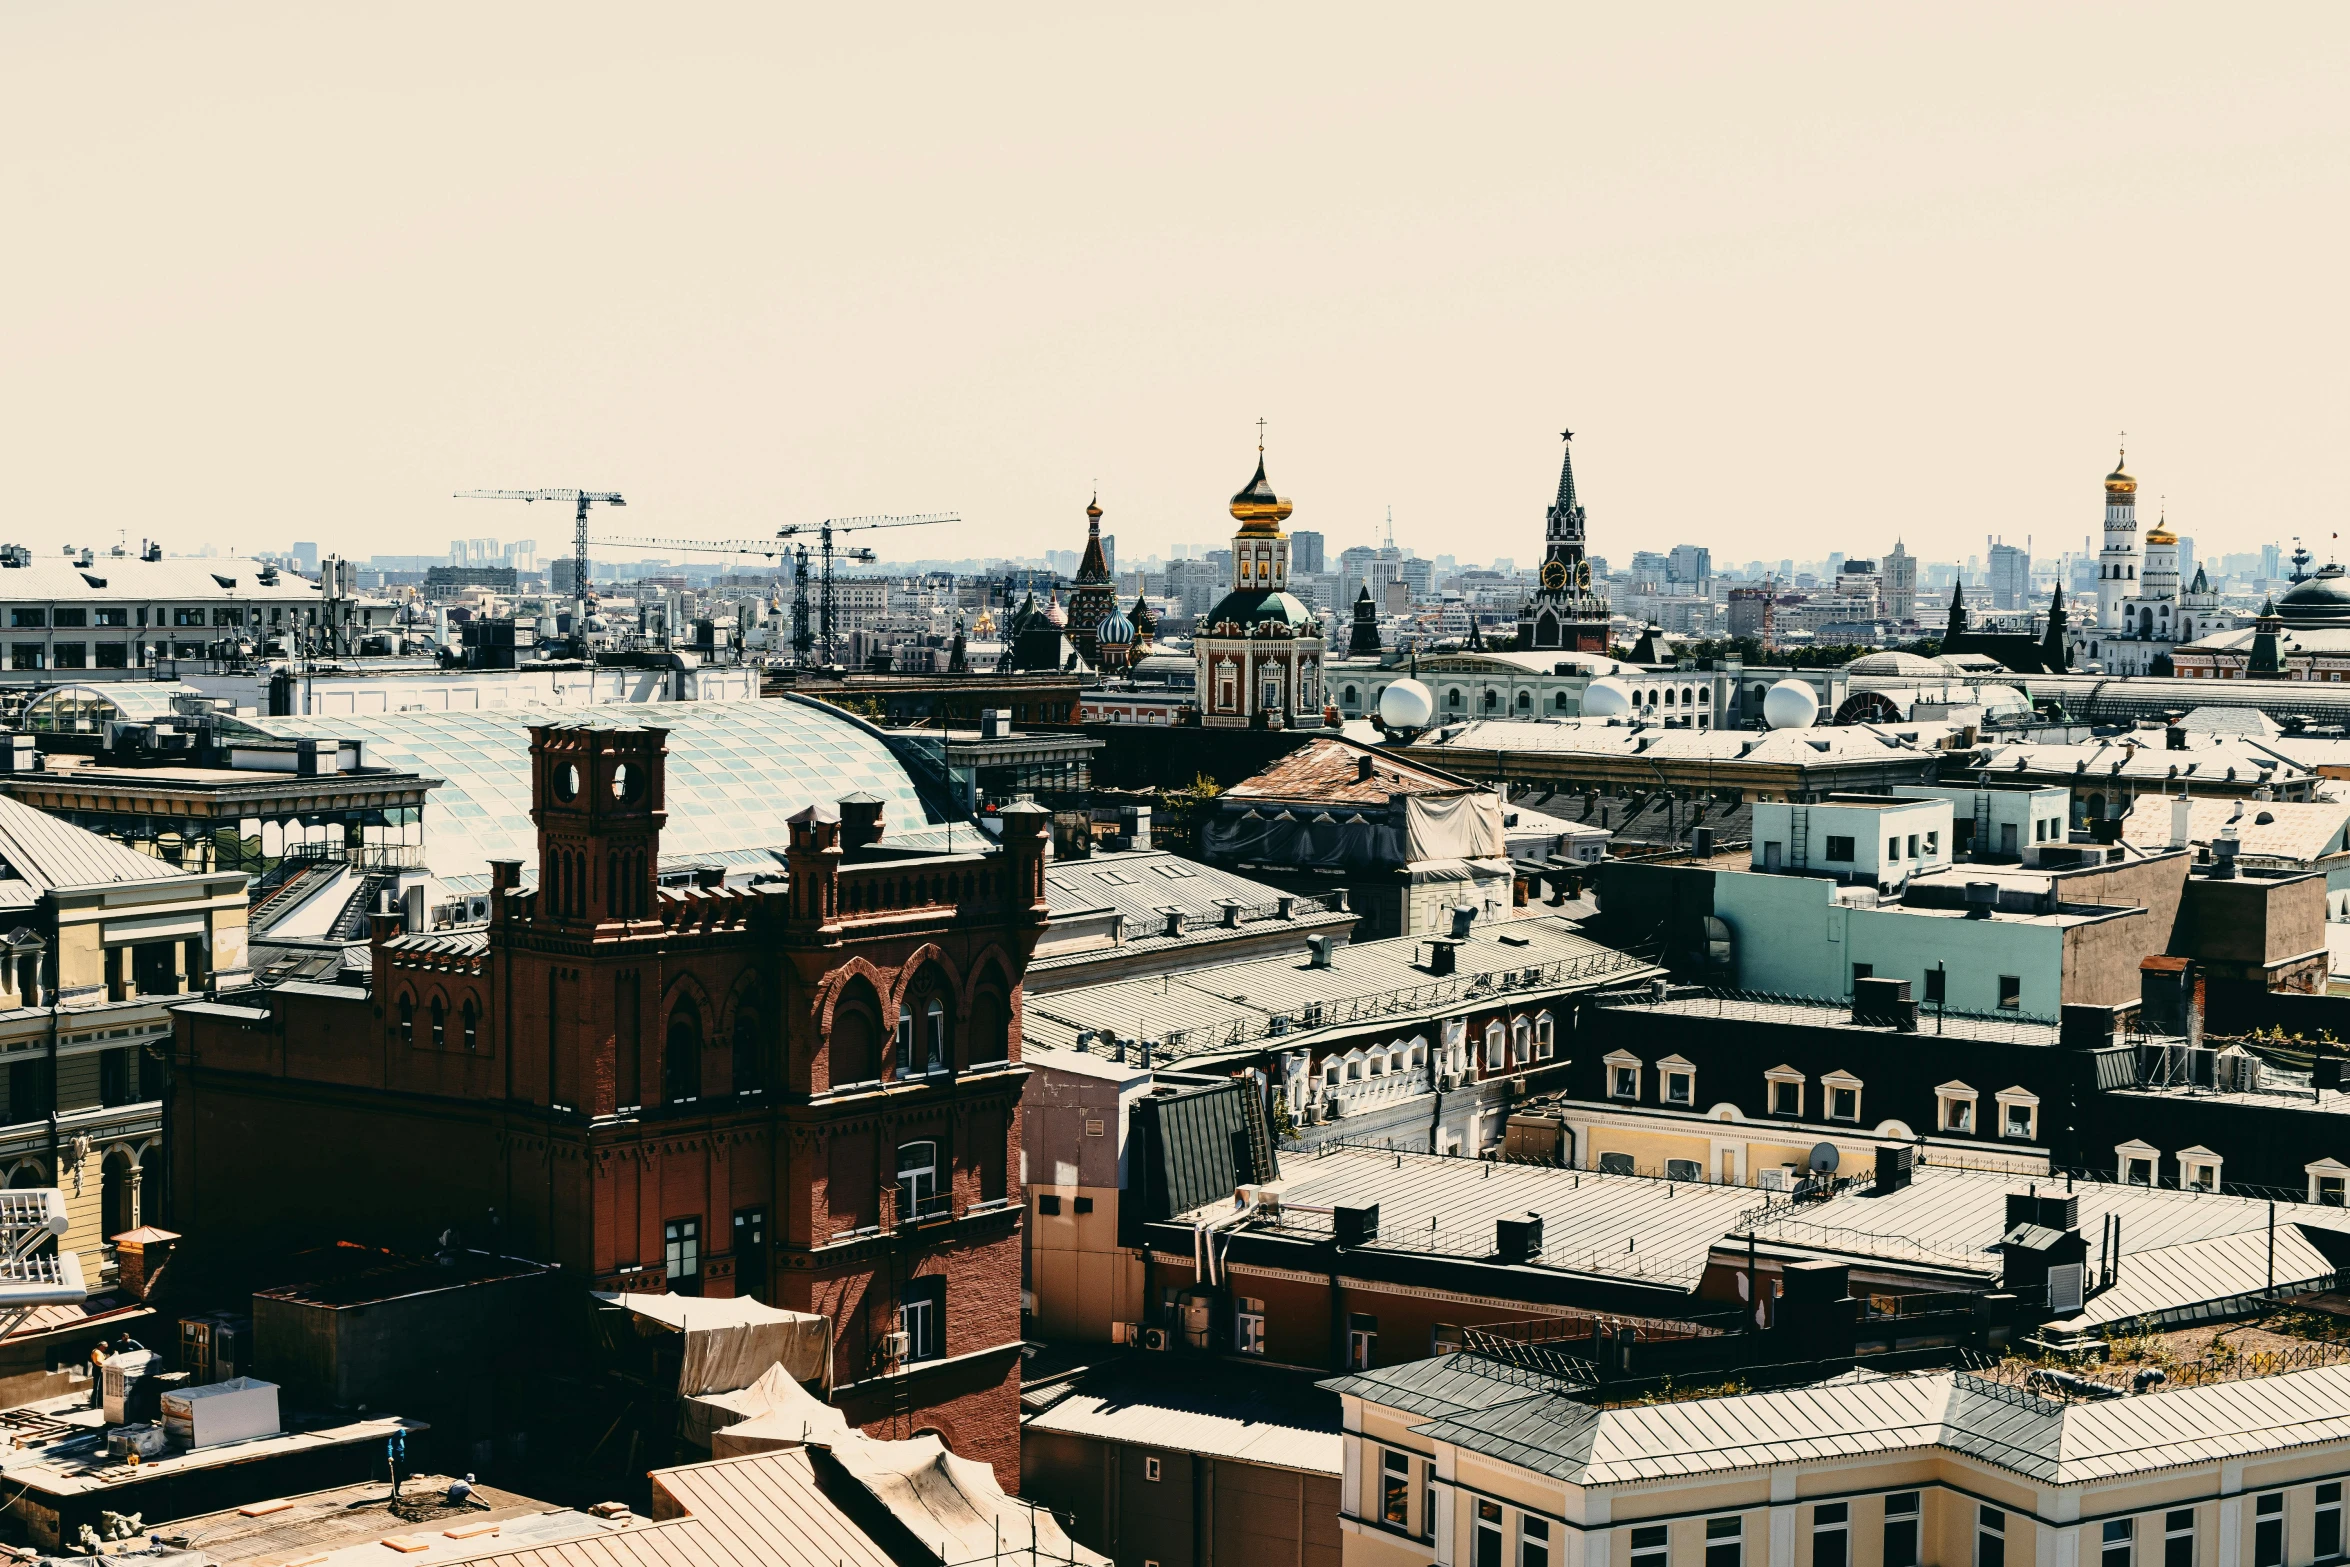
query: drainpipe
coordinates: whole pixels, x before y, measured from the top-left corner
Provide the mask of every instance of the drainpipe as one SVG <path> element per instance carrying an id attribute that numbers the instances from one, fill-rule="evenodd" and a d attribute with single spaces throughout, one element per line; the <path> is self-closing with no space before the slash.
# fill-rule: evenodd
<path id="1" fill-rule="evenodd" d="M 47 1113 L 53 1182 L 62 1186 L 61 1151 L 61 1131 L 58 1113 L 59 1018 L 60 1008 L 56 994 L 53 990 L 50 1000 L 46 1050 L 47 1077 L 46 1088 Z"/>

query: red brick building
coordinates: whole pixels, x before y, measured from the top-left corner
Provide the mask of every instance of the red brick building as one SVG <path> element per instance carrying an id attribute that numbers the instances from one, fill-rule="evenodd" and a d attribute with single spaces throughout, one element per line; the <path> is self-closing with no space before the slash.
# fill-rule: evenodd
<path id="1" fill-rule="evenodd" d="M 411 936 L 379 918 L 369 988 L 291 984 L 179 1010 L 171 1126 L 173 1225 L 214 1246 L 365 1238 L 412 1245 L 448 1226 L 505 1252 L 554 1261 L 592 1288 L 742 1294 L 834 1318 L 836 1402 L 880 1436 L 936 1429 L 959 1454 L 992 1462 L 1007 1486 L 1018 1478 L 1020 976 L 1045 917 L 1043 810 L 1005 810 L 1002 851 L 937 854 L 891 848 L 878 799 L 860 795 L 792 817 L 788 887 L 662 889 L 657 881 L 664 810 L 664 730 L 559 723 L 531 730 L 538 881 L 525 890 L 517 862 L 495 862 L 487 926 Z"/>

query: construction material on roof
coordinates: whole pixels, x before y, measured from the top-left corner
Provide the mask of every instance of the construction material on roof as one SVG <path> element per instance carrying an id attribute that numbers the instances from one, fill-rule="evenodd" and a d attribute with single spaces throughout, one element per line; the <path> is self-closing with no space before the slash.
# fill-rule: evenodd
<path id="1" fill-rule="evenodd" d="M 1022 1559 L 1111 1567 L 1110 1559 L 1071 1541 L 1048 1509 L 1005 1495 L 989 1465 L 955 1457 L 935 1435 L 898 1442 L 863 1440 L 842 1443 L 831 1450 L 831 1457 L 875 1498 L 923 1546 L 936 1552 L 942 1567 Z"/>
<path id="2" fill-rule="evenodd" d="M 780 1366 L 795 1382 L 822 1381 L 830 1388 L 831 1324 L 827 1317 L 773 1308 L 747 1296 L 721 1299 L 625 1293 L 597 1295 L 602 1301 L 625 1308 L 639 1319 L 640 1331 L 668 1330 L 685 1334 L 686 1344 L 678 1394 L 682 1398 L 747 1388 L 771 1367 Z"/>
<path id="3" fill-rule="evenodd" d="M 731 1457 L 809 1443 L 830 1444 L 848 1439 L 855 1432 L 839 1410 L 808 1393 L 783 1365 L 772 1365 L 748 1386 L 730 1391 L 693 1395 L 679 1400 L 678 1436 L 710 1450 L 715 1457 Z"/>

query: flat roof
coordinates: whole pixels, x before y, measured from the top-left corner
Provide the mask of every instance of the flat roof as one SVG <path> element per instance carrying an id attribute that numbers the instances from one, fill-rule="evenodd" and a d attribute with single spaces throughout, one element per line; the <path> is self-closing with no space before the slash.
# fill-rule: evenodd
<path id="1" fill-rule="evenodd" d="M 1340 1400 L 1316 1386 L 1311 1375 L 1187 1360 L 1176 1377 L 1166 1359 L 1134 1349 L 1073 1380 L 1067 1393 L 1022 1422 L 1023 1428 L 1314 1474 L 1337 1475 L 1344 1471 Z"/>
<path id="2" fill-rule="evenodd" d="M 178 1451 L 169 1450 L 134 1467 L 111 1459 L 103 1450 L 104 1411 L 89 1408 L 86 1393 L 20 1405 L 8 1414 L 45 1417 L 60 1429 L 34 1446 L 0 1453 L 0 1481 L 49 1496 L 81 1496 L 155 1481 L 193 1470 L 209 1469 L 324 1448 L 383 1442 L 395 1429 L 421 1433 L 429 1429 L 423 1422 L 396 1417 L 373 1418 Z"/>
<path id="3" fill-rule="evenodd" d="M 495 1548 L 505 1527 L 547 1515 L 576 1518 L 592 1526 L 600 1520 L 477 1482 L 473 1483 L 474 1506 L 447 1503 L 446 1494 L 455 1477 L 423 1472 L 403 1478 L 401 1503 L 391 1504 L 386 1484 L 379 1480 L 255 1502 L 236 1508 L 181 1518 L 157 1530 L 168 1543 L 186 1541 L 221 1567 L 234 1567 L 266 1557 L 281 1560 L 320 1560 L 345 1547 L 362 1544 L 384 1556 L 383 1540 L 388 1536 L 415 1537 L 426 1549 L 399 1552 L 399 1560 L 443 1561 L 463 1553 L 471 1540 Z"/>

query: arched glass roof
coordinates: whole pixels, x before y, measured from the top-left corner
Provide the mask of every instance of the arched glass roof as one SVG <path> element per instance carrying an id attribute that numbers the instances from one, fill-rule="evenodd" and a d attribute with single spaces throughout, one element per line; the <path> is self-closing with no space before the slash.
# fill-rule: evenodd
<path id="1" fill-rule="evenodd" d="M 24 729 L 38 733 L 97 732 L 106 722 L 149 722 L 182 716 L 181 699 L 203 697 L 196 688 L 175 682 L 122 681 L 103 684 L 73 684 L 46 689 L 26 703 L 23 718 Z"/>
<path id="2" fill-rule="evenodd" d="M 426 862 L 443 879 L 486 874 L 491 859 L 520 859 L 528 881 L 536 878 L 536 831 L 530 819 L 529 727 L 535 723 L 666 728 L 666 822 L 661 841 L 664 862 L 712 858 L 743 850 L 780 849 L 789 841 L 788 817 L 802 809 L 863 791 L 884 801 L 885 842 L 900 842 L 931 822 L 910 773 L 881 738 L 846 716 L 819 704 L 764 698 L 744 701 L 404 713 L 304 718 L 247 718 L 240 725 L 272 737 L 359 739 L 364 764 L 420 773 L 444 781 L 426 797 L 424 842 Z M 975 847 L 977 834 L 966 830 L 962 848 Z"/>

